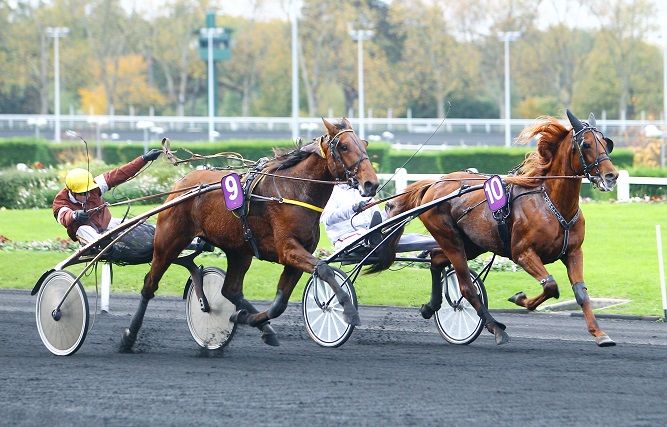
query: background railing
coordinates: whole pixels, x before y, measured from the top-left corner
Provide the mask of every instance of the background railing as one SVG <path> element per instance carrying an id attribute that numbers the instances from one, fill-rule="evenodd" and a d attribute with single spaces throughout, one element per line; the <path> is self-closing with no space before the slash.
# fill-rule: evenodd
<path id="1" fill-rule="evenodd" d="M 104 132 L 110 134 L 130 131 L 157 134 L 176 132 L 193 134 L 193 139 L 208 140 L 208 117 L 198 116 L 129 116 L 111 115 L 101 116 L 62 114 L 60 118 L 63 139 L 67 138 L 65 131 L 71 129 L 79 131 Z M 374 138 L 391 142 L 395 133 L 419 134 L 418 141 L 426 140 L 425 134 L 435 133 L 444 134 L 494 135 L 493 143 L 502 145 L 504 141 L 505 119 L 412 118 L 369 117 L 365 119 L 365 132 L 369 139 Z M 275 132 L 284 133 L 289 139 L 294 121 L 291 117 L 214 117 L 213 121 L 216 132 L 223 134 L 247 131 L 258 132 Z M 0 115 L 0 137 L 7 133 L 20 132 L 27 134 L 34 132 L 48 139 L 53 139 L 55 124 L 55 115 L 17 115 Z M 643 137 L 645 127 L 651 124 L 661 128 L 661 122 L 648 120 L 607 120 L 598 118 L 597 125 L 600 130 L 615 140 L 617 146 L 630 145 L 637 137 Z M 309 138 L 322 130 L 323 126 L 320 117 L 299 117 L 298 122 L 300 136 Z M 512 136 L 516 136 L 524 128 L 534 123 L 534 119 L 511 119 L 510 123 Z M 350 118 L 351 123 L 357 128 L 359 124 L 356 118 Z M 121 140 L 127 139 L 121 136 Z"/>

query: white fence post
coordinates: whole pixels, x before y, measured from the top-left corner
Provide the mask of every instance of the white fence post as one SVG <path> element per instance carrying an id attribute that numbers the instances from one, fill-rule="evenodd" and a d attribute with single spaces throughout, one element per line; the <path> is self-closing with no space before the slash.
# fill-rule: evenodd
<path id="1" fill-rule="evenodd" d="M 394 178 L 396 195 L 397 194 L 404 192 L 408 184 L 408 178 L 407 169 L 403 168 L 396 169 Z"/>
<path id="2" fill-rule="evenodd" d="M 627 170 L 620 170 L 619 175 L 617 179 L 617 200 L 621 202 L 626 202 L 630 200 L 630 191 L 629 174 Z"/>
<path id="3" fill-rule="evenodd" d="M 103 262 L 102 265 L 101 293 L 101 311 L 109 313 L 109 301 L 111 278 L 112 274 L 111 269 L 111 262 Z"/>
<path id="4" fill-rule="evenodd" d="M 662 296 L 663 312 L 664 317 L 667 318 L 667 293 L 665 287 L 665 280 L 663 259 L 662 244 L 662 240 L 660 226 L 659 224 L 656 224 L 656 234 L 658 255 L 658 259 L 660 279 L 661 291 Z"/>

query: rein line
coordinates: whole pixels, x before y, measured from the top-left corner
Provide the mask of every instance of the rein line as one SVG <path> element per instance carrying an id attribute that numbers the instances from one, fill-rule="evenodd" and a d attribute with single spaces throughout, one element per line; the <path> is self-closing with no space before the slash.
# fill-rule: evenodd
<path id="1" fill-rule="evenodd" d="M 429 187 L 440 182 L 448 182 L 470 180 L 486 180 L 490 178 L 487 176 L 481 176 L 479 177 L 455 178 L 442 178 L 414 189 L 376 200 L 365 205 L 364 210 L 403 195 Z M 571 176 L 545 176 L 523 177 L 522 178 L 546 180 L 549 179 L 582 179 L 586 176 L 578 175 Z"/>
<path id="2" fill-rule="evenodd" d="M 195 185 L 191 186 L 180 189 L 140 197 L 123 201 L 111 203 L 105 203 L 89 210 L 89 212 L 98 210 L 103 208 L 101 207 L 117 206 L 155 198 L 161 197 L 172 194 L 185 192 L 204 186 L 208 186 L 213 185 L 218 183 L 216 182 L 212 182 L 214 183 Z"/>

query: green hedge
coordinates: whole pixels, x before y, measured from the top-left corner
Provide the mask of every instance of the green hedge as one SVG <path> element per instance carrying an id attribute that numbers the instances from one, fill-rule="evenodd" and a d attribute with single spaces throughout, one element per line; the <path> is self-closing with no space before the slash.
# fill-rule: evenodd
<path id="1" fill-rule="evenodd" d="M 9 139 L 0 139 L 0 167 L 6 167 L 15 165 L 18 163 L 23 163 L 29 165 L 39 161 L 45 165 L 53 165 L 55 162 L 48 148 L 48 143 L 43 140 L 39 140 L 28 138 L 13 138 Z"/>
<path id="2" fill-rule="evenodd" d="M 405 166 L 409 173 L 447 173 L 473 167 L 482 172 L 504 174 L 522 162 L 529 149 L 521 147 L 495 147 L 477 148 L 459 148 L 436 151 L 422 151 L 417 153 Z M 86 161 L 86 146 L 81 142 L 69 142 L 57 144 L 45 141 L 26 138 L 0 140 L 0 167 L 12 166 L 18 163 L 32 164 L 38 161 L 47 166 Z M 173 150 L 179 149 L 176 155 L 182 159 L 190 156 L 183 148 L 202 155 L 210 155 L 222 152 L 235 152 L 250 160 L 273 156 L 273 148 L 294 146 L 291 141 L 260 140 L 246 141 L 231 140 L 214 142 L 184 142 L 172 141 L 171 146 Z M 389 143 L 373 142 L 368 147 L 369 156 L 379 172 L 392 174 L 396 168 L 403 166 L 414 153 L 403 150 L 391 150 Z M 101 144 L 102 157 L 105 163 L 114 165 L 123 164 L 143 154 L 143 143 L 127 143 L 105 142 Z M 629 149 L 618 149 L 610 156 L 618 169 L 627 169 L 633 166 L 633 152 Z M 90 157 L 95 158 L 97 151 L 96 143 L 87 143 Z M 223 159 L 215 159 L 207 162 L 214 166 L 225 166 L 228 161 Z M 151 148 L 159 147 L 158 142 L 150 143 Z"/>
<path id="3" fill-rule="evenodd" d="M 57 191 L 62 187 L 63 170 L 49 169 L 75 166 L 87 168 L 85 144 L 78 142 L 54 143 L 26 138 L 0 140 L 0 166 L 9 168 L 4 172 L 0 172 L 0 207 L 15 208 L 48 207 Z M 504 174 L 522 162 L 529 149 L 521 147 L 459 148 L 436 151 L 420 151 L 411 160 L 412 152 L 391 149 L 389 143 L 371 142 L 368 148 L 368 154 L 377 171 L 383 173 L 392 173 L 404 164 L 409 173 L 425 173 L 442 174 L 473 167 L 482 172 Z M 176 156 L 186 159 L 190 156 L 183 148 L 202 155 L 209 155 L 221 152 L 235 152 L 250 160 L 273 156 L 273 148 L 294 146 L 291 141 L 260 140 L 255 141 L 189 142 L 171 142 L 172 151 L 178 149 Z M 157 161 L 146 175 L 152 177 L 152 181 L 143 183 L 140 179 L 122 186 L 122 191 L 131 198 L 151 194 L 168 189 L 182 175 L 190 168 L 197 165 L 173 167 Z M 90 164 L 91 172 L 96 175 L 109 169 L 109 165 L 121 165 L 143 153 L 143 143 L 124 143 L 106 142 L 101 145 L 104 162 L 93 160 Z M 616 149 L 611 157 L 617 169 L 628 169 L 631 176 L 667 176 L 661 169 L 632 168 L 633 152 L 629 149 Z M 664 196 L 667 190 L 657 186 L 638 186 L 632 185 L 631 195 Z M 33 164 L 40 161 L 47 169 L 20 173 L 13 166 L 18 163 Z M 583 186 L 582 197 L 607 198 L 612 194 L 603 194 Z M 230 161 L 223 159 L 213 159 L 206 162 L 214 166 L 226 166 Z M 89 155 L 94 158 L 97 151 L 96 143 L 88 143 Z M 159 147 L 159 143 L 151 143 L 150 148 Z"/>

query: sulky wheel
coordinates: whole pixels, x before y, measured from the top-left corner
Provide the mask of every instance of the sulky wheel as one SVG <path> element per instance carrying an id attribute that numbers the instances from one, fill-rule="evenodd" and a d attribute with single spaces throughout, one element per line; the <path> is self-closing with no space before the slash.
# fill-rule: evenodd
<path id="1" fill-rule="evenodd" d="M 186 316 L 189 329 L 193 338 L 201 347 L 211 350 L 222 348 L 230 342 L 236 330 L 236 323 L 229 321 L 230 317 L 236 310 L 235 305 L 222 295 L 221 291 L 226 274 L 222 269 L 215 267 L 208 267 L 203 270 L 203 290 L 210 307 L 208 312 L 202 311 L 194 286 L 190 284 L 186 299 Z"/>
<path id="2" fill-rule="evenodd" d="M 435 322 L 442 337 L 451 344 L 468 344 L 473 342 L 480 334 L 483 329 L 482 319 L 477 314 L 475 310 L 472 306 L 466 299 L 462 297 L 458 281 L 454 269 L 450 269 L 445 272 L 442 279 L 443 289 L 443 301 L 441 309 L 435 313 Z M 475 271 L 470 270 L 471 279 L 484 306 L 488 306 L 487 296 L 484 284 Z"/>
<path id="3" fill-rule="evenodd" d="M 39 334 L 42 341 L 49 351 L 56 355 L 65 356 L 73 354 L 80 348 L 84 341 L 88 330 L 89 308 L 86 293 L 79 281 L 75 284 L 57 311 L 56 309 L 75 280 L 75 276 L 69 272 L 62 270 L 55 270 L 44 279 L 37 295 L 36 308 L 36 321 Z"/>
<path id="4" fill-rule="evenodd" d="M 343 318 L 343 309 L 328 283 L 318 277 L 311 276 L 305 287 L 302 302 L 302 309 L 307 331 L 311 338 L 319 345 L 325 347 L 338 347 L 345 343 L 354 330 L 354 326 L 345 322 Z M 357 308 L 357 299 L 353 285 L 347 281 L 347 274 L 338 268 L 332 267 L 334 271 L 337 282 L 350 297 L 353 304 Z"/>

